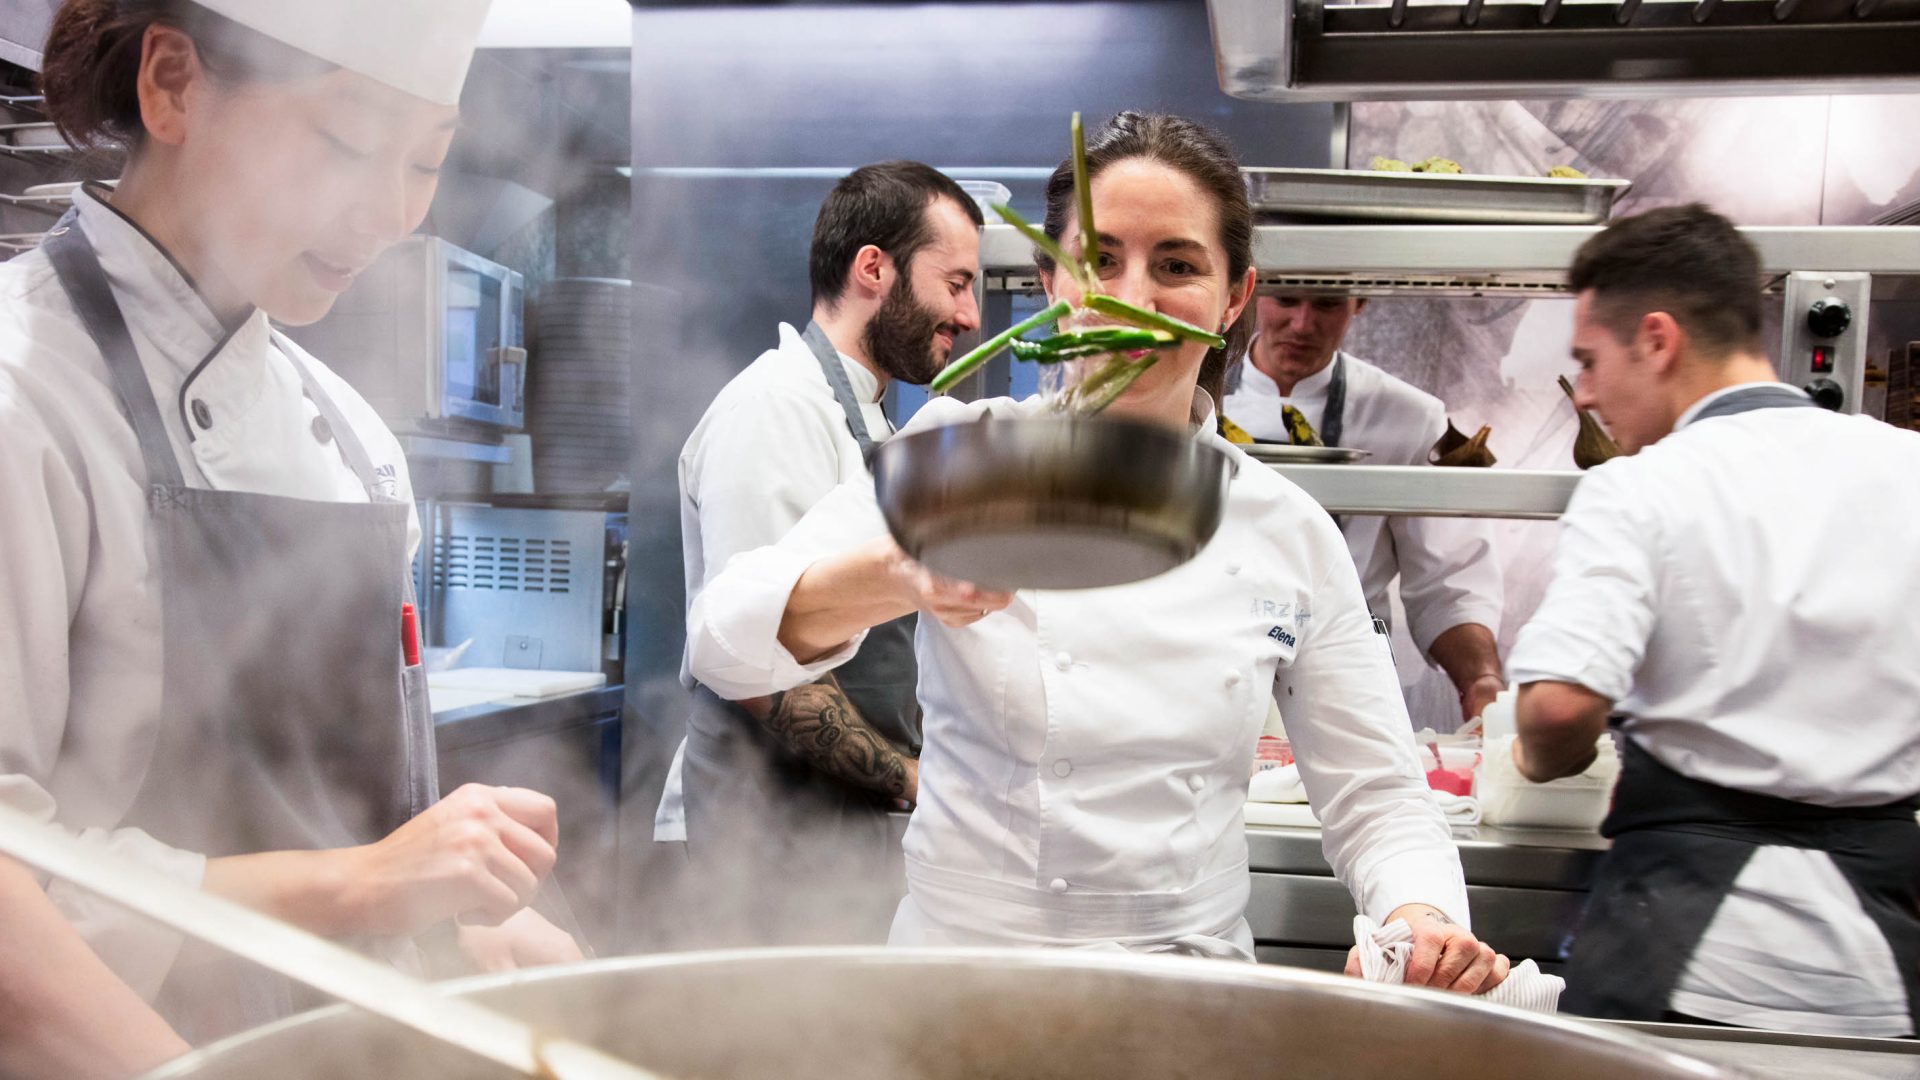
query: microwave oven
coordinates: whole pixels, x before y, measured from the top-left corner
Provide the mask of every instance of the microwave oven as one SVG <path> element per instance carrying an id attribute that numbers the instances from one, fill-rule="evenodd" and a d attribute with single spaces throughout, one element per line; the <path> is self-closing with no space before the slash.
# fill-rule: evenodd
<path id="1" fill-rule="evenodd" d="M 395 245 L 359 275 L 324 318 L 307 327 L 288 329 L 290 336 L 354 387 L 393 428 L 432 431 L 475 427 L 516 430 L 523 426 L 525 378 L 524 279 L 522 274 L 433 236 L 413 236 Z"/>

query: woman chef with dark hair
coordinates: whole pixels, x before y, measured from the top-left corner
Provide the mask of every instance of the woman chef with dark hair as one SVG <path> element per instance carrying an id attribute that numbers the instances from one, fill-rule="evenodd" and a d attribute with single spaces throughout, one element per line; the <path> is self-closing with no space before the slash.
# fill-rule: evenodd
<path id="1" fill-rule="evenodd" d="M 272 328 L 320 319 L 360 270 L 422 222 L 457 123 L 457 102 L 488 0 L 68 0 L 57 13 L 44 54 L 46 109 L 73 144 L 124 144 L 130 155 L 119 187 L 86 186 L 41 248 L 0 267 L 0 801 L 57 823 L 86 842 L 310 929 L 405 962 L 410 935 L 459 917 L 468 951 L 489 967 L 579 956 L 573 942 L 524 907 L 555 860 L 555 805 L 534 791 L 469 786 L 440 799 L 423 674 L 403 644 L 402 605 L 410 600 L 409 557 L 419 538 L 405 462 L 394 438 L 354 390 Z M 0 859 L 0 1073 L 113 1077 L 152 1067 L 198 1040 L 271 1018 L 291 1007 L 289 988 L 76 890 Z"/>

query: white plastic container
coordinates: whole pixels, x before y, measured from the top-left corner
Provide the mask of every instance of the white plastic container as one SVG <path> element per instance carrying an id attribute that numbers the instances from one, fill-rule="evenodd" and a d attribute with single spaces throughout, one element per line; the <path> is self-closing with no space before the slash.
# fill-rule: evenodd
<path id="1" fill-rule="evenodd" d="M 1009 204 L 1011 197 L 1011 190 L 1003 184 L 989 180 L 959 180 L 958 184 L 979 206 L 989 225 L 1001 221 L 998 215 L 992 208 L 992 203 Z"/>
<path id="2" fill-rule="evenodd" d="M 1511 762 L 1513 735 L 1489 739 L 1477 772 L 1475 792 L 1481 804 L 1483 824 L 1494 826 L 1595 830 L 1610 809 L 1612 793 L 1619 771 L 1619 762 L 1610 736 L 1603 735 L 1597 745 L 1598 753 L 1594 762 L 1582 774 L 1542 783 L 1529 782 Z"/>

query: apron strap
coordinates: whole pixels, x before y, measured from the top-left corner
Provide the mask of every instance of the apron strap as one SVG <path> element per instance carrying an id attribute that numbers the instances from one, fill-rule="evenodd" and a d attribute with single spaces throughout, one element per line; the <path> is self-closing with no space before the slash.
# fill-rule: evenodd
<path id="1" fill-rule="evenodd" d="M 816 322 L 809 322 L 803 334 L 803 340 L 808 344 L 845 415 L 848 427 L 857 444 L 864 459 L 870 459 L 875 446 L 864 420 L 859 404 L 855 399 L 839 352 Z"/>
<path id="2" fill-rule="evenodd" d="M 1705 407 L 1688 422 L 1692 423 L 1704 419 L 1775 408 L 1815 408 L 1819 407 L 1804 392 L 1783 383 L 1760 382 L 1729 392 Z"/>
<path id="3" fill-rule="evenodd" d="M 306 396 L 313 401 L 330 428 L 333 439 L 343 458 L 364 486 L 371 502 L 390 501 L 379 494 L 371 458 L 358 434 L 331 396 L 327 394 L 294 344 L 276 330 L 272 340 L 299 373 Z"/>
<path id="4" fill-rule="evenodd" d="M 153 398 L 153 394 L 121 310 L 94 249 L 77 220 L 77 214 L 70 210 L 56 225 L 42 245 L 64 290 L 106 362 L 117 397 L 133 428 L 151 486 L 182 487 L 183 474 Z"/>

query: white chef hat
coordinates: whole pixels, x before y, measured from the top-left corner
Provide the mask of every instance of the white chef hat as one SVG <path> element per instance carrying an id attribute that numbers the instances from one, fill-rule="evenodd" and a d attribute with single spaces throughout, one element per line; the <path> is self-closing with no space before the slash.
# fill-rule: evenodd
<path id="1" fill-rule="evenodd" d="M 202 6 L 234 22 L 294 48 L 436 104 L 456 105 L 491 0 L 196 0 Z"/>

